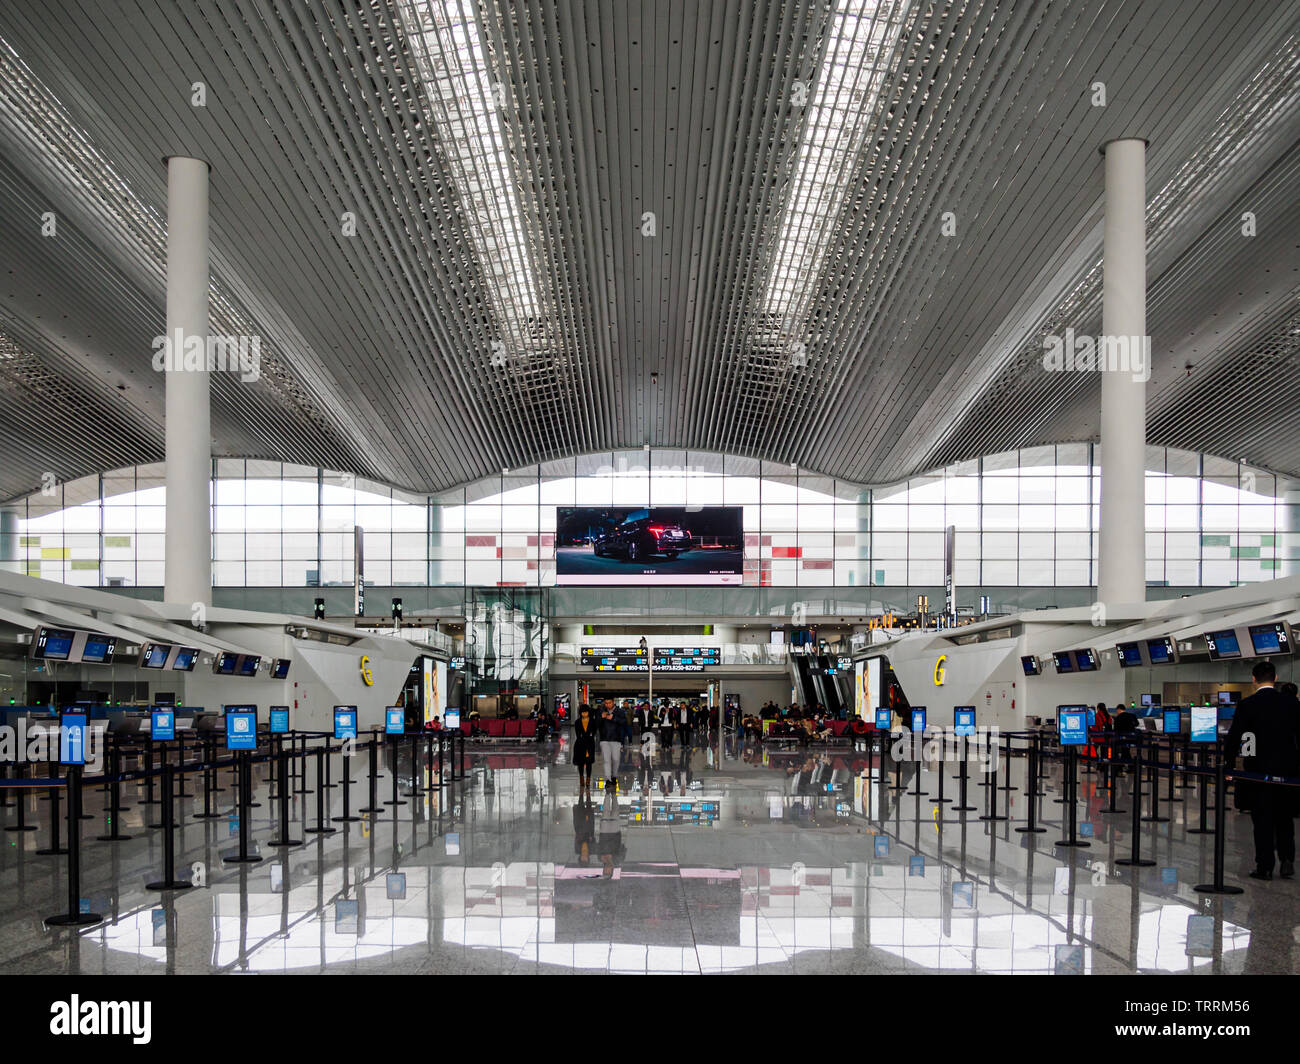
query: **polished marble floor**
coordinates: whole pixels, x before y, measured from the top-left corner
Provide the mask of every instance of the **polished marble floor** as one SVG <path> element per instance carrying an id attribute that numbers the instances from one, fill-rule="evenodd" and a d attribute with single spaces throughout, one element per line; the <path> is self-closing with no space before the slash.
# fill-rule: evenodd
<path id="1" fill-rule="evenodd" d="M 631 751 L 621 770 L 618 807 L 580 800 L 566 740 L 545 745 L 469 747 L 467 779 L 452 782 L 420 769 L 432 791 L 413 797 L 410 755 L 398 758 L 398 781 L 405 801 L 324 835 L 301 831 L 315 824 L 316 794 L 292 796 L 291 835 L 305 843 L 283 851 L 268 846 L 279 830 L 264 770 L 256 781 L 249 830 L 260 864 L 224 864 L 237 842 L 237 816 L 196 821 L 200 797 L 178 799 L 177 866 L 196 886 L 180 893 L 147 890 L 163 868 L 162 832 L 143 826 L 158 815 L 131 786 L 119 829 L 134 838 L 114 845 L 94 839 L 107 830 L 100 790 L 88 790 L 82 836 L 82 903 L 107 919 L 77 931 L 44 927 L 43 917 L 67 910 L 66 858 L 35 853 L 48 842 L 48 804 L 29 794 L 27 815 L 40 831 L 0 833 L 0 970 L 6 973 L 515 973 L 532 972 L 719 973 L 1289 973 L 1300 970 L 1300 884 L 1251 881 L 1249 818 L 1228 812 L 1226 881 L 1244 888 L 1237 897 L 1197 894 L 1193 885 L 1212 879 L 1213 834 L 1195 834 L 1201 809 L 1194 781 L 1160 809 L 1169 822 L 1141 824 L 1141 852 L 1155 866 L 1133 870 L 1114 863 L 1132 848 L 1130 813 L 1108 814 L 1100 773 L 1080 772 L 1076 811 L 1078 849 L 1056 845 L 1064 834 L 1061 765 L 1044 766 L 1039 834 L 1025 833 L 1027 760 L 1015 758 L 997 781 L 1017 790 L 986 790 L 976 764 L 968 767 L 969 813 L 936 802 L 940 766 L 948 799 L 958 797 L 957 763 L 928 763 L 916 771 L 842 748 L 804 754 L 722 743 L 715 738 L 683 755 L 651 760 Z M 368 772 L 364 757 L 353 762 L 352 810 L 367 804 Z M 223 771 L 217 809 L 230 810 L 234 783 Z M 980 821 L 991 796 L 1009 821 Z M 1129 810 L 1129 779 L 1116 787 L 1116 806 Z M 391 797 L 386 764 L 376 787 L 381 802 Z M 17 823 L 13 805 L 0 810 L 0 827 Z M 341 792 L 330 791 L 329 814 L 341 813 Z M 314 762 L 309 761 L 304 786 L 314 786 Z"/>

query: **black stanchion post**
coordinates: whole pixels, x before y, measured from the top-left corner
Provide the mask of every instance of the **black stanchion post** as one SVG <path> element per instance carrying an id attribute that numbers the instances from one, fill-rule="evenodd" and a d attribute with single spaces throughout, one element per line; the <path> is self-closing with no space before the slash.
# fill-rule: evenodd
<path id="1" fill-rule="evenodd" d="M 68 794 L 68 872 L 68 908 L 66 913 L 51 916 L 45 920 L 47 926 L 82 926 L 101 922 L 104 918 L 101 914 L 80 911 L 80 826 L 82 765 L 68 765 L 66 775 Z"/>
<path id="2" fill-rule="evenodd" d="M 944 766 L 946 761 L 947 743 L 947 734 L 943 732 L 941 740 L 941 754 L 937 768 L 938 774 L 938 791 L 937 804 L 950 804 L 952 800 L 944 796 Z"/>
<path id="3" fill-rule="evenodd" d="M 269 843 L 272 847 L 283 848 L 301 845 L 303 840 L 290 838 L 289 823 L 289 797 L 291 786 L 289 779 L 289 755 L 281 746 L 278 755 L 278 773 L 280 784 L 278 797 L 280 836 Z"/>
<path id="4" fill-rule="evenodd" d="M 963 735 L 961 739 L 961 752 L 959 782 L 959 804 L 954 807 L 954 811 L 964 812 L 975 811 L 976 807 L 968 803 L 968 751 L 969 739 Z"/>
<path id="5" fill-rule="evenodd" d="M 1185 799 L 1174 794 L 1175 780 L 1175 751 L 1174 746 L 1175 740 L 1171 739 L 1168 742 L 1168 785 L 1165 800 L 1167 805 L 1177 802 L 1181 803 Z"/>
<path id="6" fill-rule="evenodd" d="M 1077 749 L 1073 744 L 1067 748 L 1066 763 L 1066 803 L 1068 834 L 1065 839 L 1057 840 L 1056 845 L 1064 847 L 1090 847 L 1090 842 L 1077 838 Z"/>
<path id="7" fill-rule="evenodd" d="M 1009 733 L 1003 736 L 1004 750 L 1004 762 L 1007 766 L 1007 770 L 1005 774 L 1005 783 L 1000 789 L 1007 791 L 1015 791 L 1020 789 L 1011 785 L 1010 779 L 1011 775 L 1010 771 L 1011 757 L 1011 737 Z M 1006 807 L 1009 812 L 1009 805 Z"/>
<path id="8" fill-rule="evenodd" d="M 249 836 L 249 817 L 252 763 L 250 751 L 242 750 L 238 752 L 239 780 L 236 791 L 239 822 L 239 849 L 236 855 L 225 856 L 223 860 L 227 863 L 255 863 L 264 860 L 260 855 L 251 855 L 248 850 Z"/>
<path id="9" fill-rule="evenodd" d="M 16 796 L 17 808 L 17 824 L 5 827 L 6 832 L 28 832 L 37 830 L 37 826 L 26 824 L 27 791 L 18 787 Z M 25 763 L 20 763 L 17 767 L 17 779 L 27 778 L 30 774 Z"/>
<path id="10" fill-rule="evenodd" d="M 316 807 L 317 823 L 315 827 L 308 827 L 304 828 L 305 833 L 322 834 L 329 834 L 334 833 L 338 830 L 326 822 L 324 805 L 325 789 L 322 782 L 327 771 L 326 747 L 318 747 L 316 751 L 316 782 L 315 793 L 317 798 Z"/>
<path id="11" fill-rule="evenodd" d="M 1131 825 L 1132 845 L 1130 857 L 1116 860 L 1115 865 L 1135 867 L 1150 867 L 1155 865 L 1155 861 L 1141 858 L 1141 826 L 1140 805 L 1141 771 L 1143 766 L 1141 733 L 1135 733 L 1133 749 L 1134 762 L 1132 804 L 1132 821 Z"/>
<path id="12" fill-rule="evenodd" d="M 423 769 L 428 759 L 428 732 L 416 732 L 412 737 L 412 797 L 419 797 L 424 793 L 423 782 Z"/>
<path id="13" fill-rule="evenodd" d="M 196 819 L 218 819 L 222 814 L 215 812 L 212 807 L 213 797 L 216 791 L 216 771 L 213 765 L 215 753 L 210 742 L 205 739 L 202 743 L 202 754 L 203 760 L 202 775 L 204 798 L 204 807 L 201 813 L 193 814 Z"/>
<path id="14" fill-rule="evenodd" d="M 1163 823 L 1169 821 L 1169 817 L 1161 816 L 1159 808 L 1160 799 L 1159 778 L 1160 753 L 1159 746 L 1156 744 L 1149 764 L 1150 775 L 1149 780 L 1150 813 L 1142 818 L 1143 822 L 1152 823 Z"/>
<path id="15" fill-rule="evenodd" d="M 163 839 L 163 879 L 146 884 L 146 889 L 157 891 L 171 891 L 189 889 L 193 884 L 187 880 L 178 880 L 175 875 L 174 804 L 173 791 L 174 787 L 173 768 L 169 762 L 164 762 L 163 768 L 162 825 L 164 834 Z"/>
<path id="16" fill-rule="evenodd" d="M 996 755 L 990 759 L 990 768 L 986 769 L 984 786 L 987 788 L 985 792 L 985 808 L 986 812 L 978 817 L 979 820 L 988 822 L 1005 820 L 1006 816 L 996 814 L 996 792 L 998 787 L 997 780 L 998 776 L 996 764 Z M 990 744 L 991 752 L 995 755 L 996 749 L 996 744 Z"/>
<path id="17" fill-rule="evenodd" d="M 1206 755 L 1206 750 L 1203 748 L 1198 751 L 1197 764 L 1199 783 L 1199 827 L 1187 829 L 1189 834 L 1210 834 L 1212 830 L 1208 826 L 1208 790 L 1205 767 Z"/>
<path id="18" fill-rule="evenodd" d="M 407 804 L 405 800 L 398 799 L 398 766 L 400 758 L 400 737 L 394 737 L 390 742 L 392 753 L 392 776 L 391 799 L 384 802 L 384 805 L 395 807 Z M 414 753 L 412 759 L 414 767 Z"/>
<path id="19" fill-rule="evenodd" d="M 377 799 L 377 747 L 376 738 L 372 732 L 369 742 L 369 800 L 367 806 L 358 811 L 362 813 L 371 814 L 381 811 Z"/>
<path id="20" fill-rule="evenodd" d="M 1126 810 L 1116 807 L 1115 803 L 1116 791 L 1116 774 L 1114 761 L 1115 747 L 1113 743 L 1107 745 L 1105 757 L 1105 783 L 1108 793 L 1108 805 L 1100 811 L 1105 814 L 1116 814 L 1125 812 Z"/>
<path id="21" fill-rule="evenodd" d="M 60 833 L 60 796 L 61 786 L 51 787 L 49 792 L 50 810 L 50 842 L 48 846 L 34 851 L 38 855 L 44 856 L 51 855 L 63 855 L 68 853 L 68 849 L 61 844 Z M 55 767 L 51 765 L 51 772 Z"/>
<path id="22" fill-rule="evenodd" d="M 178 767 L 180 771 L 179 786 L 176 794 L 177 798 L 190 798 L 194 795 L 186 789 L 187 777 L 185 771 L 185 744 L 184 733 L 177 731 L 178 749 Z"/>
<path id="23" fill-rule="evenodd" d="M 121 834 L 120 830 L 121 816 L 120 792 L 121 776 L 121 751 L 115 744 L 110 752 L 109 768 L 110 774 L 109 809 L 109 834 L 97 836 L 97 841 L 116 842 L 129 840 L 132 836 Z"/>
<path id="24" fill-rule="evenodd" d="M 350 792 L 351 780 L 350 775 L 351 771 L 350 764 L 351 757 L 350 752 L 350 741 L 345 740 L 342 752 L 343 758 L 343 779 L 341 785 L 343 789 L 343 814 L 332 818 L 332 822 L 353 822 L 361 818 L 352 814 L 350 810 Z"/>
<path id="25" fill-rule="evenodd" d="M 146 759 L 146 796 L 144 800 L 144 805 L 153 805 L 158 803 L 154 793 L 153 769 L 154 765 L 154 741 L 151 734 L 146 741 L 145 755 Z"/>
<path id="26" fill-rule="evenodd" d="M 1046 829 L 1037 825 L 1037 810 L 1040 796 L 1039 787 L 1039 759 L 1037 735 L 1031 737 L 1028 753 L 1028 777 L 1027 781 L 1028 813 L 1026 825 L 1016 828 L 1016 833 L 1045 833 Z"/>
<path id="27" fill-rule="evenodd" d="M 1212 883 L 1197 885 L 1194 889 L 1200 893 L 1235 895 L 1243 893 L 1242 888 L 1225 884 L 1223 880 L 1224 874 L 1226 835 L 1226 764 L 1220 741 L 1216 740 L 1215 746 L 1216 760 L 1216 774 L 1214 862 L 1214 879 Z"/>

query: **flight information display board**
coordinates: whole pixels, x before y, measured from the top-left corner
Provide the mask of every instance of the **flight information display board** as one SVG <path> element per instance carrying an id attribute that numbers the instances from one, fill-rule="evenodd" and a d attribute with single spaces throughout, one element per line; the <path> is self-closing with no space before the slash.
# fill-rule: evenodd
<path id="1" fill-rule="evenodd" d="M 580 654 L 580 664 L 594 667 L 596 671 L 648 671 L 648 653 L 637 648 L 593 647 L 582 647 Z"/>
<path id="2" fill-rule="evenodd" d="M 686 672 L 703 671 L 704 667 L 720 665 L 720 648 L 653 648 L 654 667 L 655 671 L 679 671 Z"/>
<path id="3" fill-rule="evenodd" d="M 580 652 L 580 664 L 592 667 L 597 671 L 622 671 L 649 672 L 652 660 L 654 670 L 665 672 L 697 672 L 720 664 L 720 649 L 716 647 L 708 648 L 654 648 L 648 653 L 637 648 L 593 647 L 581 647 Z"/>

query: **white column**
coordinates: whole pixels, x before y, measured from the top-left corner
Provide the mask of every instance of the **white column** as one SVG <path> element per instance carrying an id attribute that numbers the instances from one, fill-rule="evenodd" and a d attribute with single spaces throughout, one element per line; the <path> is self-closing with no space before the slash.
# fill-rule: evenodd
<path id="1" fill-rule="evenodd" d="M 206 361 L 209 286 L 208 163 L 190 157 L 168 158 L 168 201 L 166 323 L 171 359 L 166 370 L 165 407 L 166 473 L 165 602 L 211 604 L 211 534 L 209 500 L 211 457 L 209 374 Z M 178 336 L 201 343 L 202 357 L 191 351 L 189 369 L 185 368 L 185 350 L 176 348 Z"/>
<path id="2" fill-rule="evenodd" d="M 1120 369 L 1101 372 L 1099 568 L 1097 600 L 1107 604 L 1145 602 L 1145 384 L 1140 375 Z M 1103 337 L 1145 337 L 1146 269 L 1145 240 L 1145 141 L 1138 139 L 1113 140 L 1105 146 L 1105 211 L 1103 265 Z"/>

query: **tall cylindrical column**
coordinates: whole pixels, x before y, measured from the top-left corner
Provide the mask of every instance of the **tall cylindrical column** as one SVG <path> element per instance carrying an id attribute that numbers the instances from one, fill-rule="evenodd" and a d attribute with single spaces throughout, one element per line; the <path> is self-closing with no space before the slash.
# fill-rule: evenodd
<path id="1" fill-rule="evenodd" d="M 208 164 L 199 159 L 175 156 L 168 158 L 168 212 L 166 302 L 167 347 L 165 403 L 166 478 L 165 601 L 211 604 L 211 535 L 209 501 L 211 450 L 209 374 L 207 359 L 209 277 Z"/>
<path id="2" fill-rule="evenodd" d="M 1099 568 L 1098 601 L 1108 604 L 1145 601 L 1145 385 L 1150 366 L 1144 361 L 1142 373 L 1131 359 L 1101 371 Z M 1146 340 L 1145 141 L 1138 139 L 1111 140 L 1105 147 L 1105 209 L 1103 267 L 1103 334 L 1098 357 L 1107 346 L 1120 351 L 1126 344 L 1132 357 L 1134 344 L 1142 344 L 1149 358 L 1149 344 Z"/>

